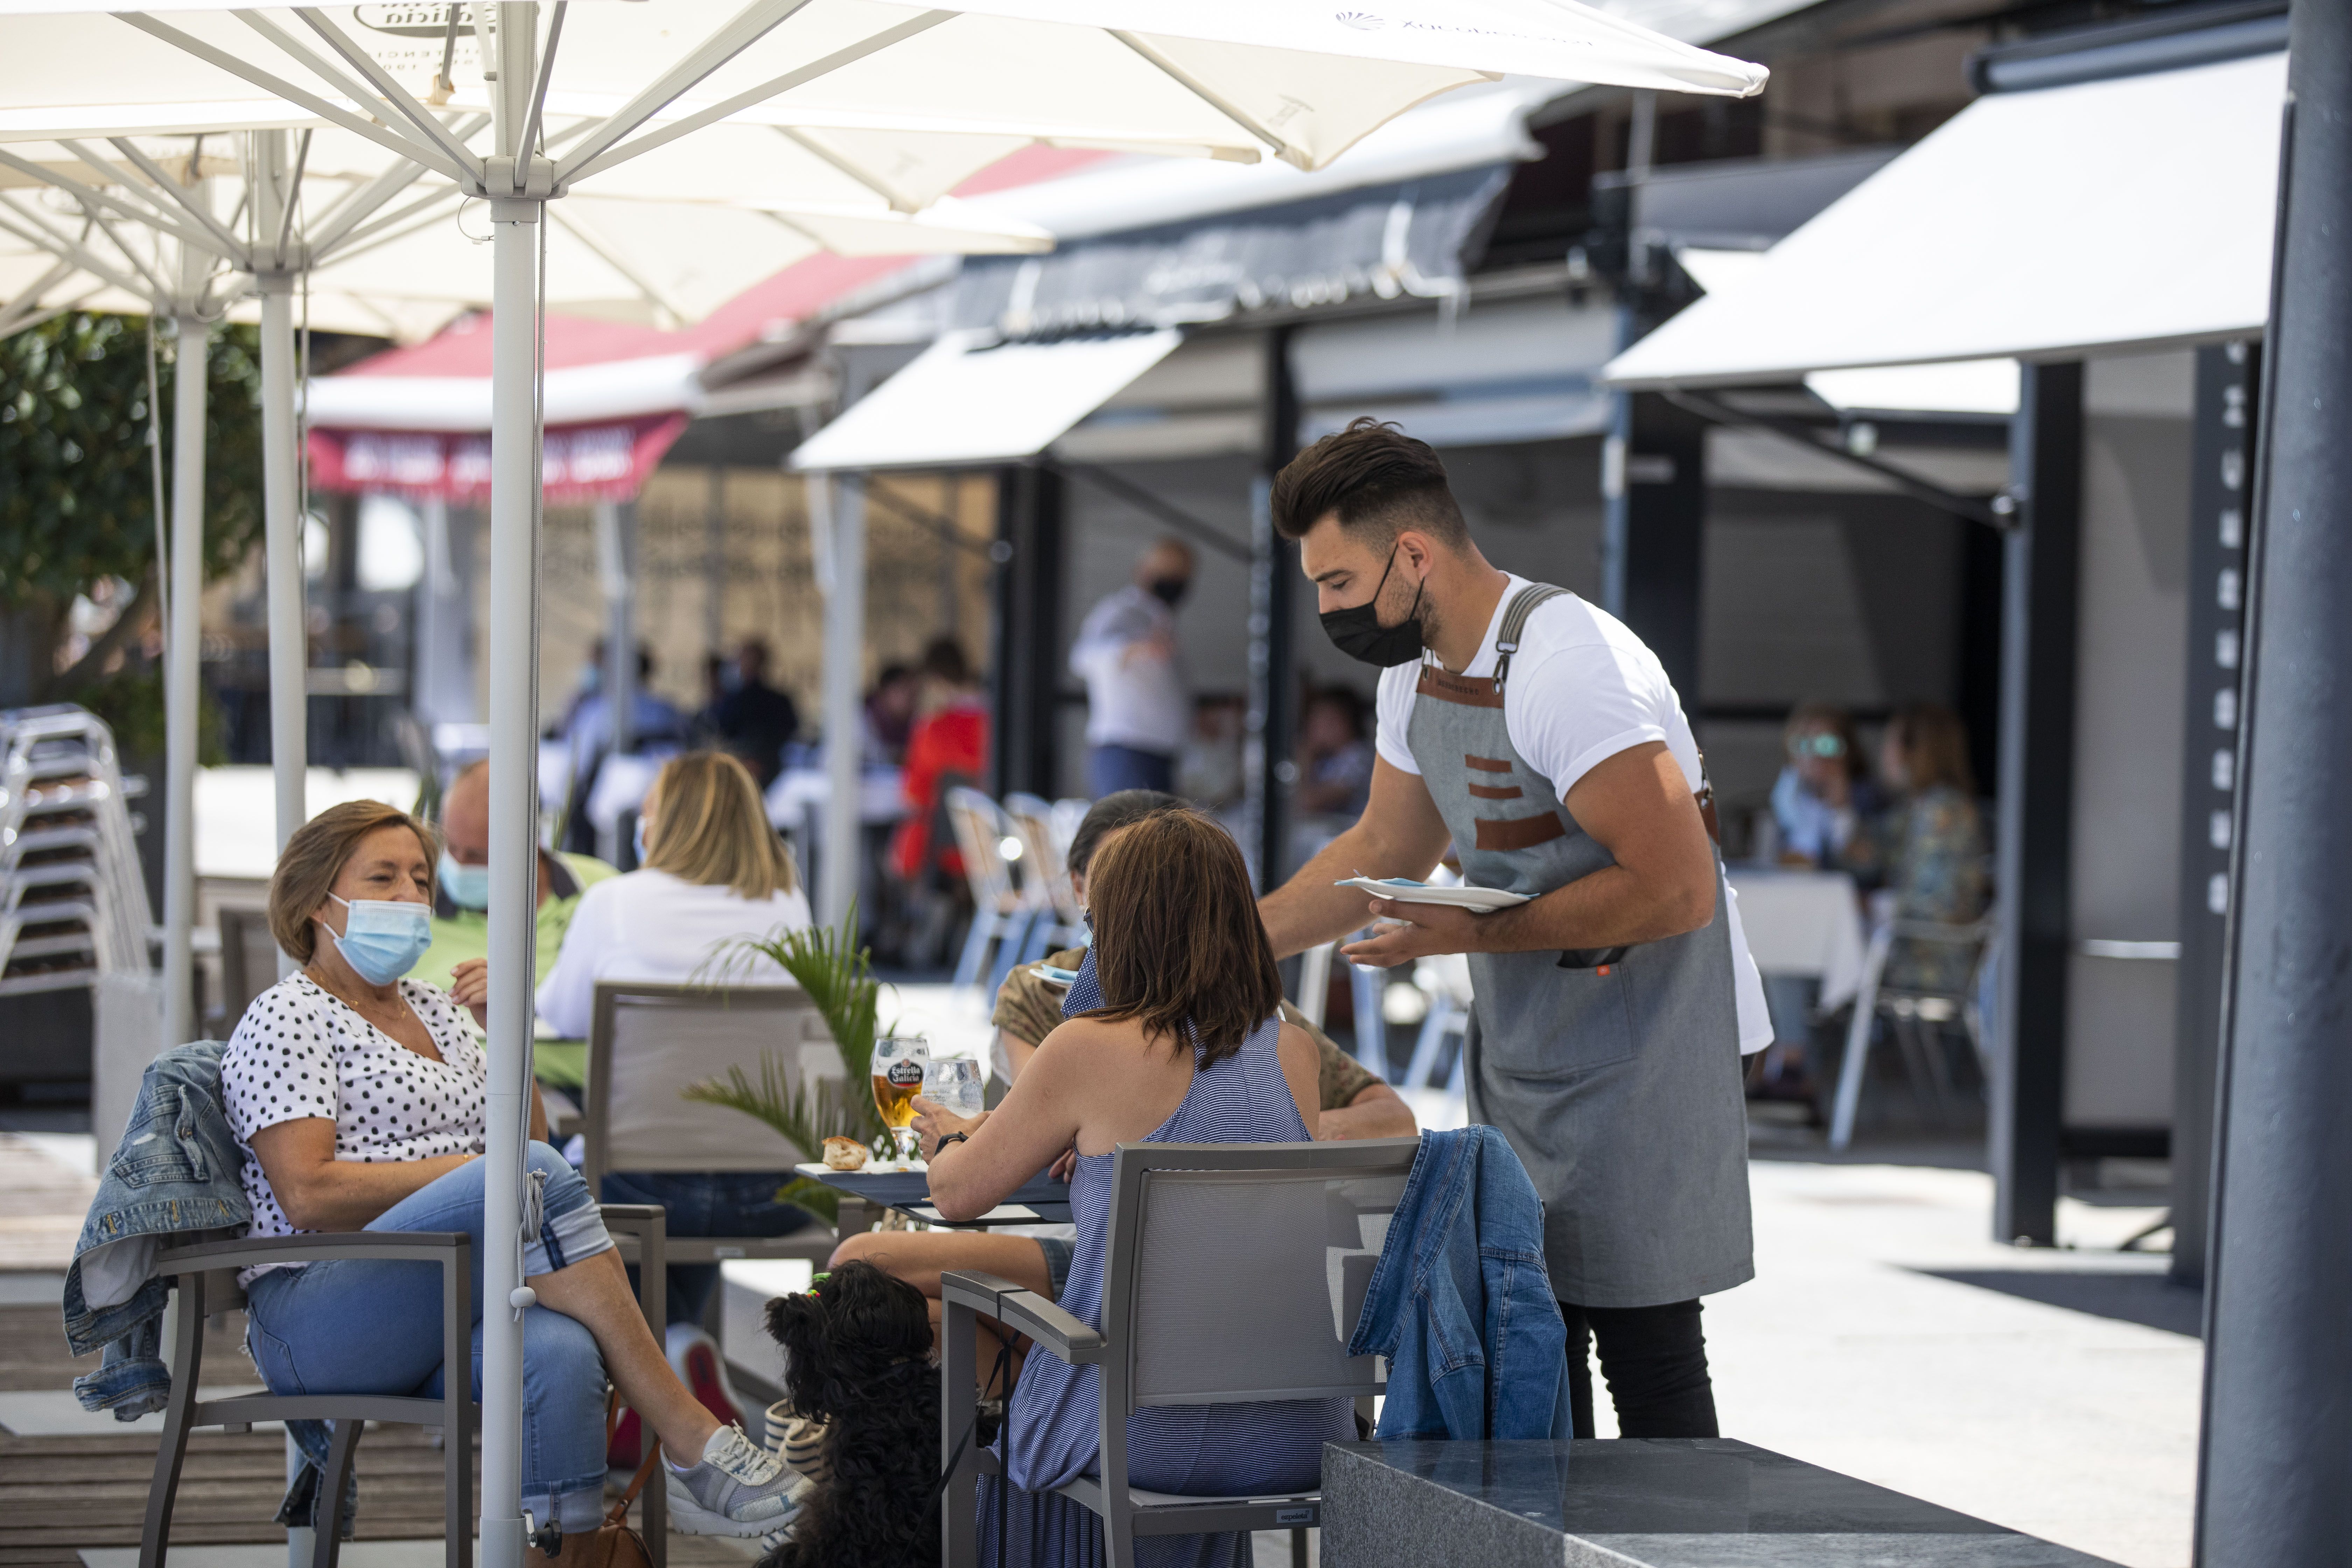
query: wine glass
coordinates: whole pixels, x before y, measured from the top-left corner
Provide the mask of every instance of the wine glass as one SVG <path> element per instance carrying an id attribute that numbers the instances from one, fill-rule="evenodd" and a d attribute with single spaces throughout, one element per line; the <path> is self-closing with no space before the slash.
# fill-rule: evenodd
<path id="1" fill-rule="evenodd" d="M 871 1060 L 872 1085 L 877 1110 L 898 1149 L 900 1163 L 910 1163 L 916 1151 L 916 1138 L 910 1124 L 915 1114 L 913 1100 L 923 1092 L 929 1051 L 924 1036 L 886 1036 L 876 1039 Z"/>
<path id="2" fill-rule="evenodd" d="M 923 1092 L 944 1110 L 967 1120 L 980 1115 L 984 1106 L 982 1063 L 971 1058 L 933 1058 L 927 1069 Z"/>

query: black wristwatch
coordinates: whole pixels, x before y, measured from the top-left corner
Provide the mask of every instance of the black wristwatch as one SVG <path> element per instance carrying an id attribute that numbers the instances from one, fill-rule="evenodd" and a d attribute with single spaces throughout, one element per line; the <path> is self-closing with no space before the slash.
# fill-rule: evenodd
<path id="1" fill-rule="evenodd" d="M 967 1132 L 956 1131 L 942 1136 L 938 1142 L 933 1150 L 933 1158 L 951 1143 L 968 1142 L 969 1139 Z"/>

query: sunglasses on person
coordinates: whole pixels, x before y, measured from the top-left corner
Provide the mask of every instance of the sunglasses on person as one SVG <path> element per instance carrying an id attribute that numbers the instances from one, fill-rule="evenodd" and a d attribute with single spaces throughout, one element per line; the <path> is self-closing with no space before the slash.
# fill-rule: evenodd
<path id="1" fill-rule="evenodd" d="M 1816 732 L 1792 737 L 1788 743 L 1788 752 L 1791 758 L 1801 760 L 1810 757 L 1834 759 L 1843 754 L 1845 748 L 1843 739 L 1834 733 Z"/>

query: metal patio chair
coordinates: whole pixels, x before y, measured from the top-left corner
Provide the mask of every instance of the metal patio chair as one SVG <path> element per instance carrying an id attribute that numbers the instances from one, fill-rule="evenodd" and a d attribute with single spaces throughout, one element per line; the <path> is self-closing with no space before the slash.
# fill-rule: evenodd
<path id="1" fill-rule="evenodd" d="M 1855 998 L 1834 1098 L 1829 1139 L 1830 1148 L 1843 1152 L 1852 1142 L 1876 1018 L 1885 1016 L 1914 1094 L 1925 1105 L 1932 1105 L 1939 1121 L 1948 1120 L 1954 1088 L 1940 1034 L 1944 1025 L 1961 1023 L 1980 1062 L 1985 1053 L 1982 1021 L 1976 1001 L 1975 975 L 1982 970 L 1992 930 L 1990 917 L 1964 924 L 1889 920 L 1878 921 L 1871 936 L 1861 988 Z M 1970 982 L 1951 992 L 1895 989 L 1881 984 L 1885 969 L 1897 942 L 1963 949 L 1971 955 Z"/>
<path id="2" fill-rule="evenodd" d="M 684 1099 L 679 1090 L 739 1067 L 753 1084 L 761 1082 L 765 1058 L 775 1058 L 787 1094 L 814 1080 L 834 1079 L 848 1093 L 865 1092 L 865 1085 L 847 1086 L 843 1058 L 813 1000 L 798 985 L 768 984 L 709 986 L 646 982 L 601 981 L 596 984 L 587 1055 L 582 1174 L 594 1194 L 607 1173 L 776 1172 L 789 1181 L 793 1164 L 821 1159 L 822 1151 L 801 1151 L 765 1124 L 730 1108 Z M 805 1258 L 821 1267 L 835 1245 L 835 1233 L 818 1222 L 782 1237 L 697 1237 L 666 1234 L 667 1264 L 710 1264 L 735 1258 Z"/>
<path id="3" fill-rule="evenodd" d="M 1054 823 L 1055 806 L 1037 795 L 1016 793 L 1006 796 L 1002 806 L 1023 847 L 1021 872 L 1024 899 L 1031 906 L 1031 924 L 1013 963 L 1033 963 L 1060 949 L 1084 942 L 1087 930 L 1066 859 L 1066 849 Z"/>
<path id="4" fill-rule="evenodd" d="M 977 1563 L 976 1477 L 1000 1468 L 994 1454 L 960 1440 L 972 1426 L 976 1403 L 975 1316 L 991 1316 L 1034 1340 L 1032 1352 L 1101 1367 L 1098 1477 L 1084 1477 L 1058 1489 L 1101 1517 L 1108 1568 L 1130 1568 L 1136 1536 L 1290 1529 L 1294 1562 L 1303 1562 L 1305 1530 L 1320 1523 L 1320 1492 L 1196 1498 L 1145 1491 L 1128 1481 L 1127 1417 L 1146 1405 L 1211 1405 L 1343 1396 L 1364 1400 L 1384 1389 L 1386 1367 L 1380 1357 L 1349 1357 L 1346 1349 L 1421 1141 L 1414 1137 L 1346 1142 L 1194 1145 L 1125 1142 L 1116 1150 L 1101 1331 L 1087 1326 L 1050 1300 L 993 1276 L 955 1271 L 943 1275 L 941 1460 L 955 1464 L 943 1495 L 943 1561 L 951 1568 Z"/>
<path id="5" fill-rule="evenodd" d="M 977 984 L 990 972 L 992 946 L 998 944 L 1015 952 L 1032 915 L 1001 846 L 1012 833 L 1011 824 L 995 802 L 976 788 L 958 787 L 946 792 L 942 803 L 961 856 L 973 902 L 971 924 L 951 984 L 960 988 Z"/>
<path id="6" fill-rule="evenodd" d="M 472 1367 L 471 1238 L 467 1233 L 361 1232 L 205 1241 L 161 1248 L 155 1258 L 156 1274 L 174 1280 L 168 1313 L 171 1389 L 150 1488 L 139 1559 L 140 1568 L 166 1568 L 171 1525 L 189 1438 L 197 1427 L 245 1432 L 257 1423 L 318 1418 L 334 1423 L 311 1550 L 311 1568 L 335 1568 L 341 1549 L 342 1503 L 366 1422 L 400 1423 L 439 1428 L 443 1435 L 446 1568 L 470 1568 L 477 1521 L 472 1501 L 474 1432 L 480 1408 L 467 1394 L 471 1381 L 444 1376 L 444 1396 L 256 1394 L 206 1399 L 201 1394 L 205 1320 L 246 1307 L 238 1272 L 258 1265 L 351 1259 L 410 1260 L 438 1265 L 442 1277 L 444 1368 Z M 633 1245 L 642 1261 L 640 1304 L 658 1340 L 666 1294 L 662 1210 L 646 1205 L 601 1205 L 605 1224 L 624 1247 Z M 656 1568 L 667 1563 L 667 1498 L 658 1486 L 642 1493 L 642 1523 Z"/>

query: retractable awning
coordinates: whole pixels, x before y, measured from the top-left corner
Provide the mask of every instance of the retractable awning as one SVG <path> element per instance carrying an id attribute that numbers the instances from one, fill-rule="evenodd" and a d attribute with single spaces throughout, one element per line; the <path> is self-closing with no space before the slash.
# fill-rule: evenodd
<path id="1" fill-rule="evenodd" d="M 1033 457 L 1176 348 L 1184 335 L 1173 328 L 1153 331 L 1039 342 L 997 343 L 992 334 L 960 332 L 944 337 L 798 448 L 790 462 L 796 470 L 971 467 Z"/>
<path id="2" fill-rule="evenodd" d="M 2194 344 L 2261 331 L 2268 310 L 2284 56 L 2273 54 L 2200 68 L 1984 97 L 1771 249 L 1752 271 L 1697 302 L 1611 363 L 1606 379 L 1630 388 L 1786 381 L 1817 370 L 1999 358 L 2062 358 L 2106 350 Z"/>

